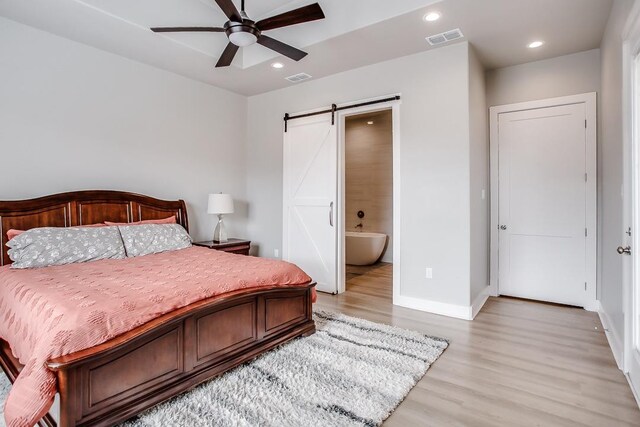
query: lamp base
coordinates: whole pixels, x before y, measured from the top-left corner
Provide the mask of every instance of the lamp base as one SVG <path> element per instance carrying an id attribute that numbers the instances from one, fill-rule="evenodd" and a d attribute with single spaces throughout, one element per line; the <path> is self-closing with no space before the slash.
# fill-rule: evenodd
<path id="1" fill-rule="evenodd" d="M 214 231 L 213 240 L 214 243 L 224 243 L 228 242 L 228 239 L 226 229 L 223 222 L 223 215 L 219 213 L 218 218 L 218 222 Z"/>

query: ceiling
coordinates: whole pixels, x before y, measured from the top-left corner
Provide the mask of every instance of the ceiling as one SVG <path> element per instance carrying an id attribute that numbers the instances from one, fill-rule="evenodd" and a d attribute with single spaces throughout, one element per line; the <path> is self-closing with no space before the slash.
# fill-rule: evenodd
<path id="1" fill-rule="evenodd" d="M 392 109 L 389 108 L 385 110 L 379 111 L 369 112 L 361 114 L 347 116 L 345 119 L 347 124 L 358 125 L 363 125 L 365 124 L 370 125 L 366 122 L 374 122 L 371 125 L 390 122 L 392 115 Z"/>
<path id="2" fill-rule="evenodd" d="M 435 48 L 425 42 L 425 37 L 459 27 L 469 42 L 473 44 L 486 68 L 491 69 L 592 49 L 599 46 L 610 10 L 612 0 L 348 0 L 317 0 L 325 12 L 325 20 L 269 31 L 268 35 L 309 52 L 308 56 L 297 63 L 259 45 L 242 48 L 231 67 L 215 69 L 214 65 L 227 42 L 226 36 L 218 33 L 202 33 L 156 34 L 147 29 L 152 26 L 221 26 L 227 19 L 212 0 L 0 0 L 0 15 L 45 31 L 200 81 L 246 95 L 252 95 L 292 85 L 283 78 L 303 71 L 318 78 L 355 68 Z M 249 16 L 256 20 L 312 3 L 313 0 L 246 0 L 246 9 Z M 439 21 L 428 23 L 422 20 L 425 13 L 434 9 L 443 15 Z M 545 40 L 545 46 L 534 50 L 525 47 L 529 42 L 538 39 Z M 276 60 L 286 66 L 276 71 L 269 65 Z"/>

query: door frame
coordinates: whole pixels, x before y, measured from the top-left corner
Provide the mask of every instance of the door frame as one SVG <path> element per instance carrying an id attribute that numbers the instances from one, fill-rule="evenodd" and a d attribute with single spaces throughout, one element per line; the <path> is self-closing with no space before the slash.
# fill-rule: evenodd
<path id="1" fill-rule="evenodd" d="M 637 68 L 636 58 L 640 57 L 640 4 L 636 3 L 633 7 L 622 33 L 623 44 L 622 48 L 623 76 L 622 92 L 623 156 L 623 186 L 624 190 L 623 227 L 631 226 L 631 236 L 626 238 L 621 234 L 622 247 L 629 244 L 632 251 L 630 272 L 623 266 L 623 302 L 624 324 L 623 351 L 621 368 L 625 374 L 636 399 L 640 406 L 640 359 L 634 350 L 635 346 L 633 334 L 634 330 L 633 319 L 640 314 L 636 312 L 637 308 L 634 302 L 640 297 L 637 293 L 640 281 L 640 237 L 638 233 L 640 229 L 640 178 L 640 172 L 637 167 L 640 160 L 640 129 L 638 125 L 640 118 L 640 103 L 638 99 L 640 92 L 638 81 L 640 77 L 640 72 Z"/>
<path id="2" fill-rule="evenodd" d="M 401 228 L 400 214 L 401 210 L 401 187 L 400 136 L 400 107 L 402 98 L 400 92 L 387 96 L 381 96 L 348 102 L 356 104 L 382 98 L 391 97 L 399 95 L 400 99 L 383 103 L 343 110 L 339 111 L 337 115 L 338 133 L 338 217 L 337 222 L 338 226 L 337 273 L 338 294 L 346 291 L 345 242 L 346 221 L 345 216 L 346 201 L 345 176 L 345 156 L 346 142 L 345 137 L 346 117 L 367 113 L 391 109 L 392 113 L 392 144 L 393 208 L 392 243 L 393 255 L 392 260 L 393 300 L 395 301 L 400 294 L 401 284 L 400 270 L 401 260 L 400 254 Z"/>
<path id="3" fill-rule="evenodd" d="M 588 179 L 586 185 L 586 225 L 587 229 L 586 246 L 586 269 L 587 291 L 583 307 L 590 311 L 597 311 L 597 174 L 597 133 L 596 92 L 525 102 L 490 107 L 490 191 L 491 195 L 490 222 L 490 280 L 489 293 L 493 296 L 499 296 L 498 270 L 499 266 L 499 246 L 498 219 L 499 206 L 498 187 L 499 177 L 499 136 L 498 127 L 500 114 L 544 108 L 584 103 L 587 118 L 586 131 L 586 171 Z"/>

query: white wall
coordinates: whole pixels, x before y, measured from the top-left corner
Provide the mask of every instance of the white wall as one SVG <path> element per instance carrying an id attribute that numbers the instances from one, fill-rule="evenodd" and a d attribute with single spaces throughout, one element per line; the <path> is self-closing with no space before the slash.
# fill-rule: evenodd
<path id="1" fill-rule="evenodd" d="M 591 50 L 549 59 L 538 61 L 493 70 L 486 72 L 487 100 L 488 106 L 495 106 L 591 92 L 597 92 L 600 88 L 600 49 Z"/>
<path id="2" fill-rule="evenodd" d="M 615 0 L 609 19 L 601 46 L 602 70 L 600 149 L 600 160 L 599 164 L 601 184 L 600 205 L 601 241 L 601 264 L 600 303 L 607 319 L 607 326 L 617 345 L 621 348 L 624 331 L 622 280 L 622 259 L 615 251 L 616 247 L 621 244 L 623 234 L 623 203 L 621 191 L 623 182 L 623 157 L 622 88 L 622 44 L 621 33 L 632 6 L 634 0 Z"/>
<path id="3" fill-rule="evenodd" d="M 488 119 L 488 112 L 486 100 L 485 71 L 473 48 L 469 48 L 469 106 L 470 154 L 469 158 L 470 178 L 470 304 L 489 286 L 489 168 Z"/>
<path id="4" fill-rule="evenodd" d="M 81 189 L 110 189 L 131 191 L 168 199 L 184 198 L 188 204 L 192 236 L 198 239 L 210 238 L 215 223 L 205 212 L 208 192 L 227 191 L 238 199 L 238 213 L 228 218 L 231 235 L 244 236 L 246 215 L 245 187 L 246 98 L 160 70 L 5 19 L 0 17 L 0 143 L 3 178 L 0 182 L 0 199 L 19 199 Z"/>
<path id="5" fill-rule="evenodd" d="M 400 151 L 401 187 L 401 294 L 407 297 L 462 306 L 469 305 L 470 259 L 469 132 L 468 43 L 462 43 L 357 69 L 249 98 L 248 162 L 248 198 L 251 202 L 248 231 L 252 239 L 260 244 L 262 255 L 273 256 L 274 249 L 282 249 L 282 159 L 283 117 L 286 112 L 293 113 L 339 103 L 398 93 L 402 95 L 400 118 L 401 147 Z M 424 279 L 426 266 L 433 267 L 433 280 Z"/>

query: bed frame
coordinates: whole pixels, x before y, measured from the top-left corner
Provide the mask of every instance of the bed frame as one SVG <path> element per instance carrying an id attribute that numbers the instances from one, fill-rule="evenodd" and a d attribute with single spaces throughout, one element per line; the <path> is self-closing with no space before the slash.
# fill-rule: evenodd
<path id="1" fill-rule="evenodd" d="M 312 291 L 314 284 L 310 283 L 302 287 L 290 288 L 273 287 L 257 290 L 242 290 L 203 300 L 169 313 L 105 343 L 91 348 L 48 361 L 48 367 L 57 373 L 60 401 L 60 418 L 57 424 L 49 414 L 39 423 L 44 426 L 109 426 L 127 419 L 298 336 L 306 336 L 315 333 L 315 325 L 312 319 Z M 58 194 L 30 200 L 0 202 L 0 231 L 2 246 L 1 265 L 9 264 L 6 243 L 6 231 L 12 228 L 24 230 L 46 226 L 66 227 L 104 222 L 132 222 L 148 219 L 160 219 L 172 215 L 188 230 L 187 210 L 184 201 L 166 201 L 126 192 L 97 190 Z M 0 364 L 12 383 L 23 367 L 11 352 L 10 344 L 0 339 Z"/>

